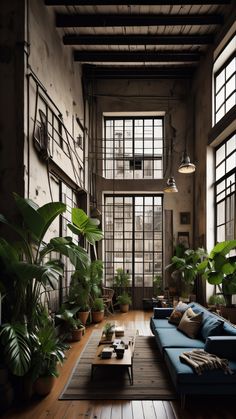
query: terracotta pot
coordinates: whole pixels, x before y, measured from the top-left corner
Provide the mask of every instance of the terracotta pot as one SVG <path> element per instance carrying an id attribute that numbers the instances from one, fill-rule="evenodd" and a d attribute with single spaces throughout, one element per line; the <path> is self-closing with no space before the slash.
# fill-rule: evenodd
<path id="1" fill-rule="evenodd" d="M 84 332 L 84 328 L 79 328 L 81 329 L 73 329 L 71 332 L 71 340 L 74 341 L 80 341 Z"/>
<path id="2" fill-rule="evenodd" d="M 100 311 L 92 311 L 92 320 L 94 323 L 98 323 L 102 321 L 104 317 L 104 310 Z"/>
<path id="3" fill-rule="evenodd" d="M 91 311 L 84 311 L 86 312 L 79 311 L 78 314 L 79 319 L 80 319 L 83 324 L 84 325 L 85 325 L 88 319 L 90 312 Z"/>
<path id="4" fill-rule="evenodd" d="M 129 311 L 129 304 L 120 304 L 120 311 L 124 313 L 125 313 Z"/>
<path id="5" fill-rule="evenodd" d="M 41 376 L 35 381 L 34 386 L 35 393 L 41 396 L 45 396 L 49 394 L 51 391 L 54 385 L 56 378 L 53 376 Z"/>

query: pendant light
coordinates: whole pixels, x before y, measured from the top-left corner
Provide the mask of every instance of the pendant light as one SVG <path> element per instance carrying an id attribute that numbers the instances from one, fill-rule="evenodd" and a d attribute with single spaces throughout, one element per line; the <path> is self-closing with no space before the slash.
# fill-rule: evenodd
<path id="1" fill-rule="evenodd" d="M 192 163 L 190 162 L 190 158 L 188 154 L 187 153 L 186 148 L 185 151 L 183 153 L 180 165 L 178 169 L 178 172 L 182 173 L 187 174 L 195 172 L 196 166 Z"/>
<path id="2" fill-rule="evenodd" d="M 178 192 L 178 188 L 177 188 L 175 180 L 173 176 L 170 176 L 167 181 L 167 186 L 163 189 L 164 193 L 174 193 Z"/>

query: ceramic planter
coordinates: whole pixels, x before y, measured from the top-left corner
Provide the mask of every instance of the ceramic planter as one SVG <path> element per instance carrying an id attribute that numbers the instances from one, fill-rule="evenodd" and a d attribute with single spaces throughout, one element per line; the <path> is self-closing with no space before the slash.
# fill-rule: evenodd
<path id="1" fill-rule="evenodd" d="M 83 328 L 77 329 L 73 329 L 71 332 L 71 340 L 74 341 L 80 341 L 84 332 L 84 326 Z"/>
<path id="2" fill-rule="evenodd" d="M 129 304 L 120 304 L 120 311 L 124 313 L 125 313 L 129 311 Z"/>
<path id="3" fill-rule="evenodd" d="M 92 320 L 94 323 L 98 323 L 102 321 L 104 317 L 104 310 L 100 311 L 92 311 Z"/>
<path id="4" fill-rule="evenodd" d="M 88 319 L 90 312 L 91 311 L 84 311 L 86 312 L 79 311 L 78 314 L 79 319 L 80 319 L 83 324 L 84 325 L 85 325 Z"/>

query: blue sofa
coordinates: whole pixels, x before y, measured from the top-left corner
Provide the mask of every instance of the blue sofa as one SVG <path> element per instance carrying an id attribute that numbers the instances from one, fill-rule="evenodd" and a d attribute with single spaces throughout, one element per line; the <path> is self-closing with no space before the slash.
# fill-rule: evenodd
<path id="1" fill-rule="evenodd" d="M 188 304 L 194 312 L 203 314 L 202 326 L 198 335 L 195 339 L 190 338 L 176 328 L 177 326 L 168 322 L 168 318 L 173 310 L 172 308 L 154 308 L 154 314 L 150 321 L 151 330 L 155 337 L 158 348 L 162 354 L 177 392 L 181 398 L 181 405 L 184 406 L 186 395 L 195 394 L 225 394 L 229 395 L 236 394 L 236 327 L 229 322 L 213 313 L 210 312 L 205 308 L 197 303 L 193 302 Z M 229 367 L 235 373 L 232 375 L 226 375 L 221 369 L 209 370 L 205 371 L 202 375 L 197 375 L 190 366 L 180 361 L 179 356 L 181 353 L 201 348 L 218 356 L 229 360 Z M 211 325 L 214 325 L 217 336 L 213 335 L 213 331 Z"/>

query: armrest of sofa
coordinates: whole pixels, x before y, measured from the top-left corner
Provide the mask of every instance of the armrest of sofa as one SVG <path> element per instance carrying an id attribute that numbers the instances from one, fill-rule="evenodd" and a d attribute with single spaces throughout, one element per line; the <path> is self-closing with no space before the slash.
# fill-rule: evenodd
<path id="1" fill-rule="evenodd" d="M 204 348 L 206 352 L 208 352 L 216 355 L 222 358 L 224 358 L 232 360 L 236 360 L 236 336 L 211 336 L 206 339 L 206 340 Z"/>
<path id="2" fill-rule="evenodd" d="M 170 316 L 173 310 L 173 308 L 160 308 L 158 307 L 153 309 L 154 317 L 156 319 L 164 319 L 169 316 Z"/>

